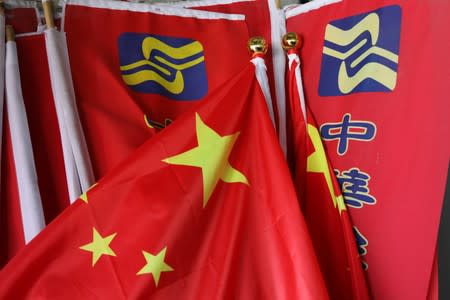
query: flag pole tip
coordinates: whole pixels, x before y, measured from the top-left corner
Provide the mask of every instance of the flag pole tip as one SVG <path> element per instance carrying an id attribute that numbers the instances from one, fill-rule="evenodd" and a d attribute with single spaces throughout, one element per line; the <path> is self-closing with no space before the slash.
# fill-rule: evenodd
<path id="1" fill-rule="evenodd" d="M 6 40 L 9 41 L 14 41 L 15 39 L 15 34 L 14 29 L 12 25 L 6 25 L 5 29 L 6 33 Z"/>
<path id="2" fill-rule="evenodd" d="M 55 28 L 55 26 L 53 16 L 52 2 L 49 0 L 43 0 L 42 3 L 43 10 L 44 12 L 44 16 L 46 24 L 46 28 L 48 29 Z"/>
<path id="3" fill-rule="evenodd" d="M 297 50 L 301 48 L 302 44 L 302 40 L 300 36 L 299 36 L 294 32 L 289 32 L 285 34 L 282 39 L 282 45 L 283 49 L 287 51 L 290 50 Z"/>
<path id="4" fill-rule="evenodd" d="M 248 40 L 248 49 L 250 53 L 251 53 L 253 57 L 256 56 L 264 56 L 266 53 L 268 48 L 266 40 L 262 37 L 258 36 L 254 37 L 253 37 Z"/>

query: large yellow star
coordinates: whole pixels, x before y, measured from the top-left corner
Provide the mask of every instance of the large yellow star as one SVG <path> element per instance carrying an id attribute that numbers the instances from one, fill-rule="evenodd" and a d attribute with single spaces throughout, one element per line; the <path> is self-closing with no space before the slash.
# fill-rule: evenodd
<path id="1" fill-rule="evenodd" d="M 330 170 L 325 152 L 319 133 L 316 127 L 315 127 L 310 124 L 307 125 L 308 130 L 308 134 L 311 139 L 315 151 L 307 157 L 307 172 L 321 173 L 324 175 L 329 191 L 330 196 L 333 200 L 334 207 L 338 207 L 339 213 L 347 208 L 346 207 L 342 195 L 336 196 L 335 193 Z"/>
<path id="2" fill-rule="evenodd" d="M 198 146 L 180 154 L 162 160 L 168 164 L 198 167 L 202 169 L 203 185 L 203 207 L 205 207 L 217 184 L 220 179 L 227 183 L 235 183 L 240 182 L 248 185 L 248 180 L 241 172 L 233 168 L 229 163 L 228 158 L 237 139 L 239 132 L 231 135 L 221 136 L 205 124 L 196 112 L 196 130 Z"/>
<path id="3" fill-rule="evenodd" d="M 163 248 L 157 255 L 153 255 L 145 251 L 142 251 L 146 261 L 146 265 L 136 274 L 139 275 L 151 273 L 155 282 L 155 285 L 158 286 L 160 276 L 162 272 L 167 272 L 175 270 L 165 262 L 165 258 L 167 247 Z"/>
<path id="4" fill-rule="evenodd" d="M 116 255 L 109 245 L 114 237 L 115 237 L 116 233 L 114 233 L 108 236 L 103 238 L 94 227 L 93 230 L 93 240 L 91 243 L 84 245 L 80 247 L 79 248 L 86 251 L 92 252 L 92 266 L 94 266 L 101 256 L 104 255 L 116 256 Z"/>

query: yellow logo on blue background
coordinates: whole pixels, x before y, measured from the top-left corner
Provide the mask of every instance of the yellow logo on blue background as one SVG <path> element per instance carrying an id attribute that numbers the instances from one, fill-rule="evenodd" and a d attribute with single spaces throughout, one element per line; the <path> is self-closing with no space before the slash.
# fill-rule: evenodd
<path id="1" fill-rule="evenodd" d="M 398 63 L 401 17 L 401 8 L 393 4 L 371 12 L 349 17 L 331 22 L 326 26 L 323 51 L 319 89 L 319 96 L 334 96 L 360 92 L 391 92 L 396 87 Z"/>
<path id="2" fill-rule="evenodd" d="M 127 85 L 133 90 L 137 92 L 163 95 L 174 100 L 197 100 L 206 95 L 208 89 L 204 54 L 203 47 L 200 42 L 191 39 L 162 36 L 138 33 L 124 33 L 119 36 L 118 42 L 120 67 L 122 78 Z"/>

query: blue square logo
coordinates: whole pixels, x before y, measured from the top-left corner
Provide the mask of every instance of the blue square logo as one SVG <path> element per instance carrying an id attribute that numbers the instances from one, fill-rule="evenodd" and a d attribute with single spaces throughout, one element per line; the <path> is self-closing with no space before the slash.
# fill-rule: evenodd
<path id="1" fill-rule="evenodd" d="M 331 22 L 326 26 L 319 86 L 319 96 L 336 96 L 362 92 L 390 92 L 394 90 L 397 82 L 401 17 L 401 8 L 396 5 L 383 7 L 370 12 L 349 17 Z"/>
<path id="2" fill-rule="evenodd" d="M 191 39 L 162 36 L 138 33 L 124 33 L 119 36 L 118 42 L 120 69 L 123 81 L 133 90 L 140 93 L 159 94 L 174 100 L 188 101 L 191 100 L 199 100 L 207 94 L 208 87 L 203 47 L 200 42 Z"/>

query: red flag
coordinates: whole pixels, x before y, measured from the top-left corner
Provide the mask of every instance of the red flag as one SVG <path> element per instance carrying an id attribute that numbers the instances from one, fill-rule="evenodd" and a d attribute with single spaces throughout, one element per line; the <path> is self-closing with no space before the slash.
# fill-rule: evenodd
<path id="1" fill-rule="evenodd" d="M 40 25 L 39 12 L 35 2 L 33 1 L 5 1 L 5 21 L 7 25 L 13 25 L 16 34 L 35 32 L 38 30 L 38 26 Z"/>
<path id="2" fill-rule="evenodd" d="M 299 33 L 304 39 L 302 54 L 305 94 L 317 122 L 331 162 L 343 189 L 343 195 L 353 221 L 358 244 L 367 270 L 369 284 L 374 299 L 426 299 L 436 246 L 436 240 L 450 150 L 449 139 L 443 138 L 450 135 L 448 123 L 449 107 L 446 99 L 449 74 L 441 73 L 450 67 L 449 46 L 447 35 L 449 2 L 437 0 L 423 1 L 383 0 L 367 1 L 346 0 L 342 1 L 316 1 L 287 10 L 287 30 Z"/>
<path id="3" fill-rule="evenodd" d="M 263 95 L 255 76 L 255 67 L 251 64 L 192 110 L 187 112 L 168 128 L 151 139 L 64 212 L 51 224 L 22 252 L 5 267 L 0 275 L 0 298 L 10 299 L 43 297 L 71 299 L 104 298 L 123 298 L 134 299 L 152 296 L 159 299 L 327 299 L 327 295 L 302 215 L 298 207 L 295 191 L 264 102 Z"/>
<path id="4" fill-rule="evenodd" d="M 0 235 L 1 239 L 0 254 L 0 267 L 2 267 L 21 249 L 25 246 L 24 235 L 20 207 L 20 202 L 14 161 L 8 117 L 5 108 L 5 113 L 3 117 L 2 150 L 1 169 L 0 220 Z"/>
<path id="5" fill-rule="evenodd" d="M 369 294 L 352 230 L 352 225 L 341 193 L 332 169 L 329 163 L 315 122 L 311 112 L 307 107 L 303 94 L 300 67 L 300 61 L 296 50 L 292 48 L 289 52 L 289 65 L 288 84 L 289 88 L 288 117 L 288 138 L 289 144 L 288 153 L 292 155 L 294 165 L 293 169 L 297 192 L 301 199 L 302 208 L 325 281 L 331 299 L 369 299 Z"/>
<path id="6" fill-rule="evenodd" d="M 176 8 L 165 8 L 144 4 L 118 2 L 88 1 L 72 0 L 66 4 L 63 29 L 66 33 L 75 91 L 80 117 L 84 128 L 96 178 L 99 178 L 154 134 L 154 127 L 163 127 L 168 124 L 184 111 L 195 105 L 227 79 L 245 66 L 248 56 L 245 47 L 248 37 L 247 27 L 241 15 L 229 15 Z"/>

